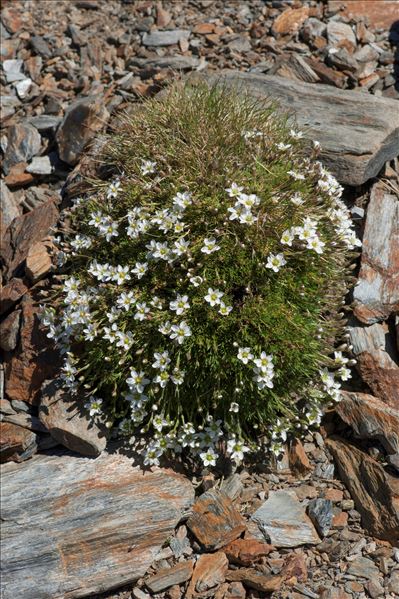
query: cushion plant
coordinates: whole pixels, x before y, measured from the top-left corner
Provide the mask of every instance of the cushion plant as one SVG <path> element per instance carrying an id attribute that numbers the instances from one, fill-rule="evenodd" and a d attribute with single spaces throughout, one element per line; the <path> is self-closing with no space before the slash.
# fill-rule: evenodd
<path id="1" fill-rule="evenodd" d="M 164 451 L 190 451 L 200 455 L 204 464 L 213 465 L 221 448 L 237 462 L 262 436 L 277 453 L 288 432 L 318 422 L 323 404 L 339 399 L 340 381 L 350 377 L 340 310 L 347 290 L 351 263 L 358 243 L 337 182 L 317 160 L 318 144 L 310 145 L 273 107 L 222 87 L 172 86 L 166 98 L 148 100 L 123 121 L 123 126 L 109 136 L 100 159 L 116 173 L 112 181 L 91 180 L 92 192 L 75 202 L 70 218 L 73 234 L 63 239 L 65 281 L 55 300 L 56 305 L 44 310 L 44 321 L 67 356 L 62 374 L 66 387 L 79 393 L 93 417 L 103 414 L 110 428 L 119 426 L 120 434 L 146 433 L 145 464 L 156 464 Z"/>

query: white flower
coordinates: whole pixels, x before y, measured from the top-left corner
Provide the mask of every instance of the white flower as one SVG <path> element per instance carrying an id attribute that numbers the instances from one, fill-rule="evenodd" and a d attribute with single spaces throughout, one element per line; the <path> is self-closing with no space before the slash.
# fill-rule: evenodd
<path id="1" fill-rule="evenodd" d="M 153 419 L 153 425 L 155 429 L 159 432 L 161 432 L 163 428 L 170 425 L 170 422 L 166 419 L 165 419 L 163 415 L 159 414 L 160 415 L 156 415 Z"/>
<path id="2" fill-rule="evenodd" d="M 159 258 L 163 260 L 169 260 L 170 256 L 170 250 L 167 244 L 167 243 L 156 242 L 156 246 L 154 251 L 152 252 L 152 256 L 155 258 Z"/>
<path id="3" fill-rule="evenodd" d="M 254 224 L 257 220 L 257 217 L 253 215 L 250 211 L 246 211 L 241 212 L 239 216 L 239 222 L 242 224 L 246 224 L 250 225 Z"/>
<path id="4" fill-rule="evenodd" d="M 132 270 L 132 273 L 139 279 L 140 279 L 144 276 L 148 269 L 148 263 L 146 262 L 137 262 L 136 261 L 135 266 Z"/>
<path id="5" fill-rule="evenodd" d="M 215 466 L 218 457 L 213 448 L 211 447 L 205 452 L 200 453 L 200 457 L 205 467 L 210 466 Z"/>
<path id="6" fill-rule="evenodd" d="M 230 187 L 225 189 L 229 196 L 235 198 L 240 196 L 242 191 L 243 191 L 243 187 L 238 186 L 235 182 L 232 182 Z"/>
<path id="7" fill-rule="evenodd" d="M 335 363 L 341 366 L 343 366 L 349 362 L 349 359 L 345 357 L 341 351 L 335 351 L 334 354 L 334 359 Z"/>
<path id="8" fill-rule="evenodd" d="M 153 382 L 159 384 L 161 388 L 165 388 L 168 381 L 170 377 L 169 373 L 165 370 L 161 370 L 157 376 L 153 379 Z"/>
<path id="9" fill-rule="evenodd" d="M 185 373 L 177 368 L 174 368 L 173 373 L 171 376 L 171 379 L 174 384 L 177 385 L 177 386 L 182 384 L 184 380 L 184 377 Z"/>
<path id="10" fill-rule="evenodd" d="M 142 174 L 144 175 L 151 174 L 155 172 L 156 164 L 157 163 L 149 160 L 144 160 L 140 168 Z"/>
<path id="11" fill-rule="evenodd" d="M 239 404 L 235 402 L 232 402 L 230 405 L 229 412 L 236 413 L 240 412 L 239 411 Z"/>
<path id="12" fill-rule="evenodd" d="M 260 198 L 255 194 L 249 194 L 241 193 L 238 197 L 237 204 L 242 206 L 248 210 L 249 210 L 253 207 L 259 205 L 260 201 Z"/>
<path id="13" fill-rule="evenodd" d="M 237 356 L 239 360 L 245 364 L 247 364 L 255 357 L 252 353 L 251 348 L 247 347 L 243 348 L 239 348 Z"/>
<path id="14" fill-rule="evenodd" d="M 116 346 L 119 347 L 123 348 L 125 350 L 129 350 L 132 345 L 134 340 L 131 332 L 123 332 L 119 331 L 117 335 L 118 335 L 118 341 L 116 342 Z"/>
<path id="15" fill-rule="evenodd" d="M 130 377 L 126 381 L 131 391 L 140 394 L 144 393 L 144 388 L 150 383 L 149 379 L 145 378 L 145 373 L 142 371 L 139 372 L 132 368 L 130 372 Z"/>
<path id="16" fill-rule="evenodd" d="M 190 276 L 189 280 L 191 284 L 195 287 L 197 287 L 203 282 L 203 278 L 200 276 Z"/>
<path id="17" fill-rule="evenodd" d="M 118 265 L 115 270 L 113 277 L 113 278 L 116 282 L 116 283 L 120 285 L 131 278 L 129 274 L 129 267 L 127 266 L 123 267 L 119 265 Z"/>
<path id="18" fill-rule="evenodd" d="M 150 310 L 146 303 L 145 302 L 141 302 L 136 304 L 136 310 L 137 310 L 134 316 L 134 319 L 137 320 L 142 321 L 146 319 L 146 315 Z"/>
<path id="19" fill-rule="evenodd" d="M 189 247 L 189 242 L 185 240 L 183 239 L 185 238 L 181 238 L 174 242 L 175 247 L 172 251 L 178 256 L 179 256 L 187 252 Z"/>
<path id="20" fill-rule="evenodd" d="M 162 301 L 159 297 L 155 296 L 154 295 L 150 302 L 151 306 L 159 310 L 163 310 L 163 306 Z"/>
<path id="21" fill-rule="evenodd" d="M 299 139 L 303 138 L 303 132 L 292 129 L 291 128 L 290 133 L 291 137 L 294 139 Z"/>
<path id="22" fill-rule="evenodd" d="M 119 180 L 115 180 L 117 181 L 112 182 L 109 187 L 107 191 L 107 197 L 108 199 L 112 198 L 116 198 L 121 184 Z"/>
<path id="23" fill-rule="evenodd" d="M 219 305 L 219 313 L 222 315 L 228 315 L 232 310 L 233 309 L 232 306 L 226 306 L 222 300 Z"/>
<path id="24" fill-rule="evenodd" d="M 260 391 L 266 387 L 273 388 L 274 385 L 272 381 L 274 374 L 273 370 L 269 370 L 265 371 L 260 368 L 256 367 L 252 370 L 255 372 L 253 379 L 257 384 Z"/>
<path id="25" fill-rule="evenodd" d="M 351 372 L 350 369 L 344 366 L 342 366 L 338 371 L 338 375 L 342 381 L 346 381 L 352 378 Z"/>
<path id="26" fill-rule="evenodd" d="M 232 460 L 236 462 L 240 462 L 244 459 L 244 454 L 249 451 L 249 447 L 245 446 L 243 441 L 241 441 L 235 437 L 232 438 L 227 441 L 227 452 L 230 456 Z"/>
<path id="27" fill-rule="evenodd" d="M 202 248 L 201 247 L 201 252 L 205 253 L 206 254 L 210 254 L 220 249 L 220 246 L 217 245 L 217 242 L 215 238 L 205 238 L 203 242 L 204 244 Z"/>
<path id="28" fill-rule="evenodd" d="M 304 200 L 299 192 L 296 192 L 290 199 L 290 200 L 294 205 L 298 206 L 303 204 L 304 202 Z"/>
<path id="29" fill-rule="evenodd" d="M 111 343 L 115 343 L 118 339 L 118 332 L 119 334 L 118 328 L 116 323 L 115 323 L 110 327 L 104 327 L 103 329 L 104 333 L 103 338 L 110 341 Z"/>
<path id="30" fill-rule="evenodd" d="M 188 301 L 188 297 L 187 295 L 181 296 L 179 293 L 176 298 L 176 300 L 170 302 L 169 306 L 171 310 L 176 312 L 177 315 L 182 315 L 186 310 L 190 308 L 190 305 Z"/>
<path id="31" fill-rule="evenodd" d="M 307 240 L 307 248 L 310 249 L 314 250 L 317 254 L 322 254 L 324 250 L 323 249 L 326 244 L 322 241 L 316 236 L 312 238 Z"/>
<path id="32" fill-rule="evenodd" d="M 100 211 L 96 211 L 98 212 L 91 212 L 90 215 L 90 219 L 88 222 L 88 224 L 97 228 L 100 226 L 103 220 L 104 216 L 102 212 Z"/>
<path id="33" fill-rule="evenodd" d="M 255 359 L 253 360 L 256 366 L 263 372 L 265 372 L 272 371 L 274 367 L 273 364 L 273 357 L 271 354 L 267 355 L 265 351 L 261 352 L 260 358 Z"/>
<path id="34" fill-rule="evenodd" d="M 282 142 L 280 142 L 276 144 L 276 147 L 280 150 L 284 151 L 290 149 L 292 146 L 292 144 L 285 144 Z"/>
<path id="35" fill-rule="evenodd" d="M 183 210 L 189 206 L 192 202 L 192 196 L 190 192 L 178 192 L 173 198 L 173 204 L 178 208 L 182 210 Z"/>
<path id="36" fill-rule="evenodd" d="M 116 321 L 120 316 L 122 314 L 121 310 L 120 310 L 114 306 L 112 306 L 110 312 L 107 312 L 106 315 L 110 323 L 112 323 Z"/>
<path id="37" fill-rule="evenodd" d="M 190 328 L 185 321 L 183 321 L 177 325 L 172 325 L 171 329 L 170 338 L 172 339 L 176 339 L 179 344 L 183 343 L 185 338 L 191 336 L 192 332 Z"/>
<path id="38" fill-rule="evenodd" d="M 159 326 L 158 331 L 165 335 L 169 335 L 172 329 L 172 326 L 169 320 Z"/>
<path id="39" fill-rule="evenodd" d="M 87 249 L 91 247 L 92 243 L 92 241 L 90 237 L 78 234 L 70 242 L 71 247 L 76 251 L 80 250 L 81 249 Z"/>
<path id="40" fill-rule="evenodd" d="M 278 272 L 280 270 L 281 266 L 283 266 L 287 263 L 282 253 L 280 253 L 276 255 L 274 254 L 270 254 L 267 259 L 266 268 L 271 268 L 274 272 Z"/>
<path id="41" fill-rule="evenodd" d="M 84 404 L 84 407 L 89 410 L 89 413 L 91 417 L 101 414 L 102 410 L 102 405 L 103 401 L 102 399 L 91 396 L 88 402 Z"/>
<path id="42" fill-rule="evenodd" d="M 295 235 L 294 231 L 291 227 L 290 229 L 285 230 L 282 234 L 280 241 L 281 243 L 286 245 L 291 246 L 294 239 L 294 235 Z"/>
<path id="43" fill-rule="evenodd" d="M 153 368 L 158 369 L 162 371 L 166 369 L 171 360 L 170 360 L 168 351 L 165 351 L 161 353 L 156 351 L 153 355 L 155 360 L 152 365 Z"/>
<path id="44" fill-rule="evenodd" d="M 289 170 L 291 171 L 287 171 L 287 175 L 288 173 L 293 179 L 298 180 L 304 180 L 306 176 L 293 170 Z"/>
<path id="45" fill-rule="evenodd" d="M 213 307 L 221 304 L 221 298 L 223 297 L 223 293 L 220 290 L 216 289 L 208 288 L 208 294 L 203 298 Z"/>
<path id="46" fill-rule="evenodd" d="M 128 311 L 131 306 L 135 304 L 136 300 L 135 294 L 131 291 L 127 293 L 121 293 L 119 297 L 117 298 L 116 302 L 118 307 L 122 308 L 126 311 Z"/>
<path id="47" fill-rule="evenodd" d="M 321 149 L 321 145 L 319 141 L 315 140 L 314 139 L 313 144 L 314 148 L 317 150 Z"/>
<path id="48" fill-rule="evenodd" d="M 111 241 L 112 237 L 116 237 L 119 235 L 118 228 L 118 223 L 110 220 L 107 220 L 105 223 L 100 225 L 99 228 L 99 232 L 105 237 L 108 242 Z"/>
<path id="49" fill-rule="evenodd" d="M 159 458 L 162 454 L 162 450 L 159 446 L 151 445 L 143 452 L 144 458 L 143 462 L 145 466 L 159 466 L 160 462 L 159 463 Z"/>

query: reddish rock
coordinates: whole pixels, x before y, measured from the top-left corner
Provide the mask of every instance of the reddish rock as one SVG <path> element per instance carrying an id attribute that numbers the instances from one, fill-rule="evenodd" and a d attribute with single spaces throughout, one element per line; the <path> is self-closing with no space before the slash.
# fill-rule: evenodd
<path id="1" fill-rule="evenodd" d="M 211 23 L 200 23 L 194 27 L 192 31 L 194 34 L 198 34 L 202 35 L 211 34 L 215 31 L 215 25 Z"/>
<path id="2" fill-rule="evenodd" d="M 283 35 L 296 33 L 309 16 L 309 8 L 305 6 L 300 8 L 295 9 L 289 8 L 283 11 L 274 21 L 272 26 L 272 30 L 274 34 L 281 34 Z"/>
<path id="3" fill-rule="evenodd" d="M 36 439 L 36 434 L 33 432 L 27 429 L 8 422 L 0 422 L 0 461 L 1 463 L 10 461 L 21 462 L 31 457 L 37 450 Z"/>
<path id="4" fill-rule="evenodd" d="M 156 6 L 156 23 L 157 27 L 162 29 L 163 28 L 167 26 L 170 22 L 172 18 L 172 17 L 171 13 L 164 9 L 161 2 L 158 2 Z"/>
<path id="5" fill-rule="evenodd" d="M 26 260 L 26 274 L 29 280 L 33 283 L 35 283 L 49 273 L 52 268 L 52 256 L 56 246 L 50 241 L 44 241 L 36 243 L 30 247 Z"/>
<path id="6" fill-rule="evenodd" d="M 30 249 L 36 242 L 40 241 L 48 235 L 50 228 L 56 224 L 59 214 L 54 202 L 51 200 L 15 219 L 7 229 L 2 240 L 1 254 L 1 258 L 6 268 L 6 272 L 9 278 L 21 267 L 23 262 L 26 258 Z"/>
<path id="7" fill-rule="evenodd" d="M 246 566 L 249 566 L 259 561 L 262 557 L 266 556 L 275 549 L 274 546 L 254 539 L 238 539 L 225 546 L 223 549 L 230 563 Z"/>
<path id="8" fill-rule="evenodd" d="M 307 58 L 306 61 L 308 64 L 318 76 L 322 82 L 340 88 L 344 88 L 347 82 L 347 78 L 344 74 L 329 67 L 321 62 L 311 58 Z"/>
<path id="9" fill-rule="evenodd" d="M 0 347 L 5 351 L 13 351 L 17 344 L 19 332 L 21 316 L 21 310 L 15 310 L 4 320 L 0 324 Z"/>
<path id="10" fill-rule="evenodd" d="M 369 533 L 375 537 L 393 542 L 399 542 L 399 479 L 388 474 L 380 464 L 358 448 L 339 437 L 326 439 L 326 448 L 331 452 L 334 458 L 340 477 L 348 489 L 358 511 L 362 517 L 362 523 Z"/>
<path id="11" fill-rule="evenodd" d="M 225 494 L 215 489 L 213 489 L 203 494 L 199 497 L 194 505 L 192 514 L 186 523 L 188 527 L 205 549 L 210 550 L 215 550 L 221 548 L 238 537 L 246 528 L 244 520 L 231 501 Z"/>
<path id="12" fill-rule="evenodd" d="M 224 552 L 220 551 L 212 554 L 204 554 L 200 555 L 195 567 L 186 595 L 187 598 L 199 596 L 208 592 L 224 582 L 228 567 L 228 560 Z"/>
<path id="13" fill-rule="evenodd" d="M 0 304 L 0 315 L 4 313 L 9 310 L 12 306 L 16 304 L 19 300 L 26 292 L 28 288 L 21 279 L 17 278 L 13 278 L 10 282 L 1 289 Z"/>
<path id="14" fill-rule="evenodd" d="M 354 595 L 346 593 L 343 589 L 335 588 L 330 587 L 332 588 L 326 589 L 324 589 L 320 591 L 320 599 L 352 599 Z"/>
<path id="15" fill-rule="evenodd" d="M 2 22 L 7 30 L 11 33 L 15 33 L 19 31 L 22 26 L 22 22 L 21 13 L 20 9 L 11 5 L 4 7 L 1 13 L 1 18 Z"/>
<path id="16" fill-rule="evenodd" d="M 381 320 L 385 320 L 391 313 L 399 310 L 399 203 L 394 193 L 389 191 L 382 182 L 378 182 L 372 188 L 362 244 L 361 266 L 358 281 L 353 293 L 355 307 L 354 312 L 358 319 L 367 324 L 371 324 Z"/>
<path id="17" fill-rule="evenodd" d="M 299 439 L 294 439 L 291 443 L 289 447 L 289 461 L 290 469 L 294 472 L 300 475 L 306 475 L 313 469 L 308 457 L 304 449 L 303 445 Z"/>
<path id="18" fill-rule="evenodd" d="M 229 584 L 228 584 L 226 589 L 224 590 L 223 597 L 226 599 L 245 599 L 246 597 L 246 592 L 244 587 L 241 582 L 233 582 Z M 215 598 L 216 599 L 216 595 Z"/>
<path id="19" fill-rule="evenodd" d="M 339 502 L 343 500 L 343 491 L 342 491 L 338 489 L 331 488 L 326 490 L 324 494 L 324 498 L 329 500 L 333 502 Z"/>
<path id="20" fill-rule="evenodd" d="M 341 511 L 333 517 L 332 526 L 335 528 L 341 529 L 346 527 L 347 525 L 348 520 L 348 516 L 347 512 Z"/>
<path id="21" fill-rule="evenodd" d="M 388 454 L 392 454 L 399 453 L 399 411 L 388 406 L 383 402 L 368 394 L 344 391 L 342 394 L 342 400 L 336 405 L 335 410 L 341 419 L 352 428 L 354 433 L 357 438 L 375 440 L 379 441 Z"/>
<path id="22" fill-rule="evenodd" d="M 270 593 L 278 590 L 282 587 L 283 580 L 283 576 L 272 576 L 266 575 L 252 568 L 245 568 L 247 569 L 229 570 L 226 575 L 226 580 L 230 582 L 242 582 L 247 587 L 261 592 Z"/>
<path id="23" fill-rule="evenodd" d="M 373 28 L 380 28 L 389 30 L 393 23 L 398 20 L 398 5 L 397 0 L 372 0 L 329 0 L 328 5 L 329 10 L 335 11 L 342 9 L 343 14 L 348 16 L 349 18 L 363 16 L 368 17 L 370 24 Z"/>
<path id="24" fill-rule="evenodd" d="M 25 172 L 25 168 L 27 165 L 27 163 L 21 163 L 11 167 L 7 175 L 4 180 L 8 187 L 12 189 L 13 188 L 20 187 L 28 185 L 34 181 L 34 176 L 30 173 Z"/>
<path id="25" fill-rule="evenodd" d="M 367 326 L 359 324 L 353 318 L 350 322 L 349 331 L 353 352 L 357 360 L 357 368 L 362 378 L 369 386 L 375 396 L 395 409 L 399 409 L 399 367 L 396 360 L 397 352 L 395 339 L 390 333 L 387 323 L 377 323 Z"/>
<path id="26" fill-rule="evenodd" d="M 21 400 L 33 404 L 38 404 L 41 386 L 45 380 L 54 378 L 60 368 L 61 362 L 59 354 L 55 351 L 39 321 L 38 314 L 39 309 L 34 303 L 31 296 L 26 295 L 22 302 L 22 315 L 20 333 L 20 341 L 16 353 L 6 355 L 5 372 L 5 389 L 7 397 L 12 400 Z"/>
<path id="27" fill-rule="evenodd" d="M 171 567 L 163 568 L 159 570 L 156 574 L 146 579 L 145 583 L 149 590 L 154 593 L 158 593 L 172 586 L 184 583 L 191 578 L 194 563 L 192 559 L 188 561 L 181 562 Z"/>
<path id="28" fill-rule="evenodd" d="M 294 584 L 299 581 L 300 582 L 306 582 L 308 575 L 306 563 L 306 556 L 302 553 L 293 553 L 288 555 L 284 562 L 282 571 L 284 578 L 287 582 L 291 580 Z"/>

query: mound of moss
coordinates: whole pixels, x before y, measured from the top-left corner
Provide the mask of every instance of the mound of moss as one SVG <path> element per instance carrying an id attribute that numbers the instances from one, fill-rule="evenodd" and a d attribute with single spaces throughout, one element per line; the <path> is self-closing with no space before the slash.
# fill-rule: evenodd
<path id="1" fill-rule="evenodd" d="M 164 451 L 188 449 L 199 454 L 205 464 L 213 464 L 224 439 L 228 454 L 238 461 L 261 434 L 276 453 L 289 430 L 317 423 L 323 403 L 339 399 L 340 380 L 349 378 L 348 360 L 340 350 L 333 352 L 343 334 L 340 310 L 347 290 L 349 267 L 359 243 L 352 229 L 348 211 L 341 200 L 342 188 L 317 160 L 318 142 L 311 147 L 274 109 L 235 92 L 216 87 L 173 87 L 166 98 L 146 101 L 107 141 L 101 160 L 115 171 L 113 181 L 92 181 L 92 193 L 76 202 L 71 214 L 73 234 L 64 239 L 64 285 L 43 317 L 52 335 L 67 354 L 63 375 L 65 386 L 86 396 L 85 402 L 93 417 L 102 414 L 123 433 L 150 432 L 153 438 L 144 451 L 146 464 L 156 464 Z"/>

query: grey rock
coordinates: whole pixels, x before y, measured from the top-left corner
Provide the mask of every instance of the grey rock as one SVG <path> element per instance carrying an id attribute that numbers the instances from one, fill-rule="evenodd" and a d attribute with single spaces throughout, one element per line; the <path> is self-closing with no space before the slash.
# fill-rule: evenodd
<path id="1" fill-rule="evenodd" d="M 245 53 L 251 51 L 252 47 L 249 38 L 245 36 L 241 35 L 237 36 L 232 40 L 228 42 L 228 48 L 232 51 L 240 53 Z"/>
<path id="2" fill-rule="evenodd" d="M 159 69 L 169 68 L 179 70 L 190 70 L 195 69 L 200 65 L 200 61 L 198 58 L 191 56 L 181 56 L 178 55 L 174 56 L 168 56 L 156 58 L 143 59 L 136 57 L 132 58 L 128 63 L 128 67 L 136 66 L 142 69 L 155 68 L 161 68 Z"/>
<path id="3" fill-rule="evenodd" d="M 5 182 L 1 178 L 0 183 L 0 209 L 1 223 L 2 227 L 7 228 L 11 223 L 14 219 L 20 215 L 20 211 L 16 197 L 8 188 Z"/>
<path id="4" fill-rule="evenodd" d="M 13 408 L 16 412 L 26 412 L 30 413 L 32 410 L 32 406 L 23 401 L 19 400 L 13 400 L 12 399 L 11 404 Z"/>
<path id="5" fill-rule="evenodd" d="M 358 70 L 359 66 L 354 56 L 350 54 L 346 48 L 341 48 L 336 52 L 332 53 L 328 55 L 328 59 L 327 61 L 330 66 L 333 66 L 340 70 L 349 71 L 354 73 Z"/>
<path id="6" fill-rule="evenodd" d="M 75 399 L 71 398 L 60 385 L 59 380 L 45 381 L 42 388 L 42 396 L 39 411 L 39 417 L 41 422 L 50 434 L 61 444 L 73 451 L 90 456 L 97 456 L 105 449 L 107 440 L 105 427 L 101 427 L 92 420 Z"/>
<path id="7" fill-rule="evenodd" d="M 397 155 L 399 144 L 399 113 L 397 101 L 386 98 L 378 98 L 368 94 L 358 94 L 354 100 L 353 91 L 334 89 L 327 85 L 303 83 L 274 76 L 227 70 L 222 70 L 220 75 L 210 75 L 205 78 L 209 81 L 225 83 L 267 101 L 274 100 L 278 102 L 282 110 L 295 116 L 298 126 L 304 130 L 305 137 L 319 141 L 321 145 L 321 160 L 333 173 L 341 183 L 357 186 L 362 184 L 377 174 L 385 163 Z"/>
<path id="8" fill-rule="evenodd" d="M 3 62 L 3 69 L 6 75 L 7 82 L 10 83 L 24 79 L 25 79 L 25 75 L 21 71 L 23 64 L 23 59 L 8 59 Z"/>
<path id="9" fill-rule="evenodd" d="M 26 122 L 24 123 L 16 124 L 11 126 L 8 131 L 8 143 L 6 152 L 3 163 L 3 169 L 7 175 L 11 166 L 12 166 L 21 162 L 27 162 L 34 156 L 39 153 L 41 145 L 41 137 L 36 128 Z"/>
<path id="10" fill-rule="evenodd" d="M 7 464 L 2 469 L 2 535 L 1 544 L 2 566 L 1 591 L 3 599 L 55 599 L 78 598 L 105 592 L 109 589 L 131 583 L 144 575 L 156 554 L 182 517 L 186 516 L 193 501 L 194 491 L 191 482 L 170 470 L 141 471 L 127 456 L 116 454 L 104 454 L 96 459 L 56 453 L 52 455 L 39 455 L 21 465 Z"/>
<path id="11" fill-rule="evenodd" d="M 144 46 L 167 46 L 176 44 L 180 41 L 188 40 L 191 31 L 187 30 L 173 29 L 175 30 L 159 31 L 153 31 L 150 33 L 144 33 L 143 38 L 143 42 Z"/>
<path id="12" fill-rule="evenodd" d="M 304 23 L 301 30 L 301 35 L 305 41 L 310 41 L 315 37 L 319 37 L 323 36 L 325 32 L 327 27 L 325 23 L 314 17 L 309 17 Z"/>
<path id="13" fill-rule="evenodd" d="M 46 433 L 48 431 L 46 429 L 37 417 L 25 412 L 20 412 L 13 414 L 7 415 L 4 417 L 4 421 L 36 432 L 42 433 Z"/>
<path id="14" fill-rule="evenodd" d="M 109 113 L 104 104 L 101 96 L 89 96 L 89 97 L 77 100 L 70 105 L 66 112 L 63 120 L 57 131 L 56 139 L 58 144 L 60 158 L 69 165 L 74 166 L 78 161 L 86 144 L 105 126 L 109 117 Z"/>
<path id="15" fill-rule="evenodd" d="M 332 480 L 334 477 L 334 464 L 328 463 L 318 463 L 314 471 L 314 476 L 318 478 L 329 480 Z"/>
<path id="16" fill-rule="evenodd" d="M 395 453 L 387 456 L 387 461 L 399 474 L 399 453 Z"/>
<path id="17" fill-rule="evenodd" d="M 338 45 L 341 41 L 349 41 L 356 48 L 356 38 L 355 34 L 352 29 L 348 24 L 337 21 L 331 21 L 327 25 L 327 37 L 329 44 L 334 46 Z"/>
<path id="18" fill-rule="evenodd" d="M 181 584 L 190 579 L 193 571 L 194 560 L 187 561 L 178 563 L 173 566 L 162 569 L 154 575 L 147 579 L 145 584 L 152 593 L 158 593 L 172 586 Z"/>
<path id="19" fill-rule="evenodd" d="M 386 590 L 391 593 L 397 593 L 399 586 L 399 569 L 393 569 L 390 576 L 387 581 L 386 586 Z"/>
<path id="20" fill-rule="evenodd" d="M 39 132 L 50 131 L 55 131 L 63 119 L 59 116 L 55 116 L 43 114 L 43 115 L 36 116 L 29 118 L 29 123 L 33 125 Z"/>
<path id="21" fill-rule="evenodd" d="M 17 93 L 18 97 L 22 100 L 28 97 L 33 83 L 31 79 L 29 78 L 24 78 L 24 79 L 15 84 L 15 86 Z"/>
<path id="22" fill-rule="evenodd" d="M 299 502 L 296 495 L 293 491 L 278 490 L 270 492 L 268 500 L 252 515 L 252 520 L 255 521 L 260 529 L 264 534 L 267 540 L 277 547 L 296 547 L 305 544 L 318 544 L 320 539 L 310 519 L 306 514 L 304 508 Z"/>
<path id="23" fill-rule="evenodd" d="M 40 55 L 45 58 L 49 59 L 52 55 L 51 49 L 43 37 L 35 35 L 30 38 L 30 43 L 35 53 Z"/>
<path id="24" fill-rule="evenodd" d="M 21 203 L 25 210 L 30 211 L 36 208 L 42 204 L 47 202 L 54 197 L 54 192 L 49 189 L 42 187 L 34 186 L 30 186 L 25 192 L 25 196 Z"/>
<path id="25" fill-rule="evenodd" d="M 51 174 L 53 169 L 49 156 L 42 156 L 40 157 L 34 157 L 31 163 L 27 166 L 26 171 L 32 174 L 43 175 L 47 175 Z"/>
<path id="26" fill-rule="evenodd" d="M 368 44 L 359 49 L 354 53 L 353 58 L 359 63 L 359 67 L 357 73 L 358 77 L 361 78 L 367 77 L 372 74 L 375 70 L 377 66 L 379 55 L 375 48 Z"/>
<path id="27" fill-rule="evenodd" d="M 387 318 L 393 312 L 399 310 L 399 201 L 395 194 L 390 192 L 382 182 L 374 185 L 371 191 L 364 232 L 361 265 L 358 281 L 353 292 L 356 316 L 364 323 L 371 324 Z"/>
<path id="28" fill-rule="evenodd" d="M 359 557 L 352 561 L 348 569 L 348 573 L 357 577 L 365 578 L 370 579 L 374 579 L 380 577 L 379 568 L 375 564 L 370 558 L 363 557 Z"/>
<path id="29" fill-rule="evenodd" d="M 241 478 L 236 472 L 222 482 L 220 489 L 224 493 L 233 501 L 239 497 L 242 492 L 244 487 L 242 483 Z"/>
<path id="30" fill-rule="evenodd" d="M 321 537 L 325 537 L 328 533 L 331 527 L 333 517 L 332 504 L 331 500 L 321 498 L 317 498 L 310 501 L 307 507 L 307 512 L 315 527 Z"/>

